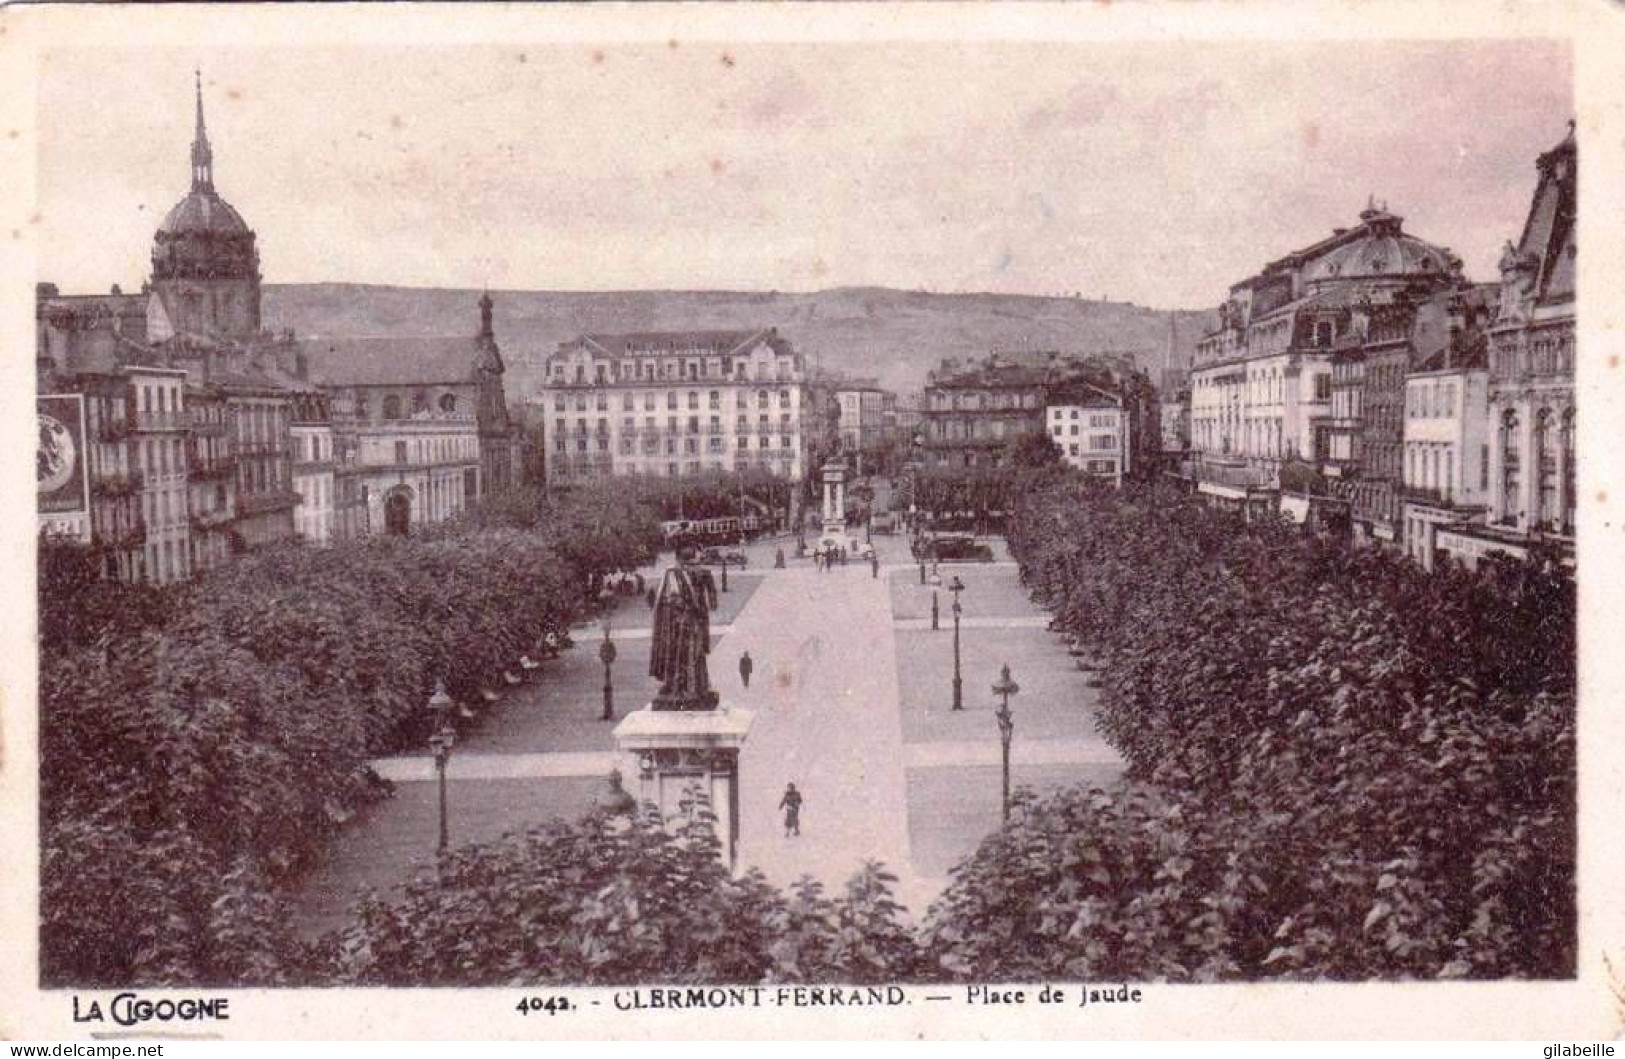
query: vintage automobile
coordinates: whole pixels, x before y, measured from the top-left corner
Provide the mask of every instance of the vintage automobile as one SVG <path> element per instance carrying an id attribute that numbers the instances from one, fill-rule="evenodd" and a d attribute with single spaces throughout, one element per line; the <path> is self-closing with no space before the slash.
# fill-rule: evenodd
<path id="1" fill-rule="evenodd" d="M 916 541 L 912 550 L 916 559 L 940 562 L 989 562 L 993 560 L 992 547 L 969 536 L 939 536 L 934 538 L 921 538 Z"/>
<path id="2" fill-rule="evenodd" d="M 700 554 L 699 561 L 705 565 L 734 566 L 745 567 L 749 564 L 746 555 L 741 552 L 725 550 L 717 548 L 706 548 Z"/>

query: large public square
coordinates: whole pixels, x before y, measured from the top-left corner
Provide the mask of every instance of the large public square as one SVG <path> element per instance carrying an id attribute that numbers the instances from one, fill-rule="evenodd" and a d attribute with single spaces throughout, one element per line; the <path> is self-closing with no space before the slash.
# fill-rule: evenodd
<path id="1" fill-rule="evenodd" d="M 953 866 L 998 826 L 1001 810 L 1001 749 L 992 687 L 1007 664 L 1021 690 L 1013 696 L 1012 785 L 1040 790 L 1077 784 L 1106 784 L 1121 772 L 1120 760 L 1094 730 L 1094 689 L 1018 582 L 1017 568 L 996 537 L 994 562 L 941 565 L 940 581 L 962 580 L 960 631 L 963 710 L 952 710 L 953 622 L 949 590 L 922 583 L 905 536 L 876 536 L 879 571 L 857 559 L 821 572 L 810 558 L 795 558 L 793 538 L 767 538 L 747 546 L 748 567 L 732 571 L 712 617 L 711 677 L 728 705 L 752 710 L 755 719 L 741 756 L 739 871 L 757 867 L 779 886 L 809 875 L 835 893 L 865 860 L 881 861 L 899 877 L 898 898 L 917 917 L 944 887 Z M 622 597 L 605 616 L 575 630 L 575 647 L 550 660 L 531 682 L 514 688 L 454 752 L 447 767 L 448 828 L 453 848 L 584 813 L 605 794 L 616 761 L 612 729 L 602 718 L 604 669 L 597 648 L 607 619 L 617 651 L 611 672 L 616 718 L 647 705 L 657 688 L 647 675 L 651 612 L 642 597 Z M 381 893 L 435 864 L 439 791 L 428 747 L 421 754 L 380 760 L 374 768 L 396 785 L 393 797 L 365 811 L 339 833 L 328 859 L 304 881 L 296 901 L 301 932 L 311 936 L 336 925 L 368 889 Z M 804 793 L 801 835 L 786 839 L 778 797 L 791 781 Z M 743 687 L 736 663 L 746 651 L 755 662 L 750 687 Z M 932 593 L 938 596 L 939 628 L 931 629 Z M 773 565 L 780 548 L 789 556 L 782 570 Z"/>

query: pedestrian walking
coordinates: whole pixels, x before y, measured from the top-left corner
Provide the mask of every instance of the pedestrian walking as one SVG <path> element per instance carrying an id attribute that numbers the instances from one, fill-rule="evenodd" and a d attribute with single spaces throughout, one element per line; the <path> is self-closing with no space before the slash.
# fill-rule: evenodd
<path id="1" fill-rule="evenodd" d="M 786 569 L 786 560 L 783 548 L 776 548 L 775 555 L 775 569 Z"/>
<path id="2" fill-rule="evenodd" d="M 748 650 L 742 653 L 738 665 L 740 675 L 743 686 L 748 689 L 750 682 L 750 678 L 753 671 L 753 662 Z"/>
<path id="3" fill-rule="evenodd" d="M 787 786 L 779 806 L 785 813 L 785 831 L 786 837 L 799 836 L 799 815 L 802 803 L 802 796 L 792 781 Z"/>
<path id="4" fill-rule="evenodd" d="M 655 588 L 651 587 L 646 590 L 645 596 L 646 602 L 649 609 L 653 610 L 656 604 L 656 593 Z"/>
<path id="5" fill-rule="evenodd" d="M 872 576 L 874 579 L 878 579 L 879 564 L 878 560 L 878 556 L 875 552 L 870 555 L 872 571 Z"/>

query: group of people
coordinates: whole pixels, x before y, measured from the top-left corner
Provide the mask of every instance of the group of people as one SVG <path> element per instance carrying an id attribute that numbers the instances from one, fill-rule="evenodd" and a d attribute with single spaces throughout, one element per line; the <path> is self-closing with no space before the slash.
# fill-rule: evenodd
<path id="1" fill-rule="evenodd" d="M 815 567 L 821 571 L 825 571 L 837 564 L 846 566 L 849 556 L 848 549 L 843 545 L 831 544 L 822 548 L 816 549 L 812 552 Z"/>

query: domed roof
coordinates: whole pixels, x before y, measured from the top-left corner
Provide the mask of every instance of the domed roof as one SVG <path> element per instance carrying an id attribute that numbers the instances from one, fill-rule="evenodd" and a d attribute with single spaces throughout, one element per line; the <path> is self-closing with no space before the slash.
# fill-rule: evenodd
<path id="1" fill-rule="evenodd" d="M 250 234 L 250 229 L 236 209 L 210 188 L 195 187 L 167 213 L 159 229 L 160 234 L 175 235 L 208 233 L 213 234 Z"/>
<path id="2" fill-rule="evenodd" d="M 1460 260 L 1447 249 L 1403 233 L 1400 217 L 1373 207 L 1361 212 L 1362 225 L 1352 233 L 1349 240 L 1333 248 L 1311 263 L 1305 271 L 1305 281 L 1311 283 L 1358 279 L 1386 279 L 1450 275 L 1460 270 Z"/>

